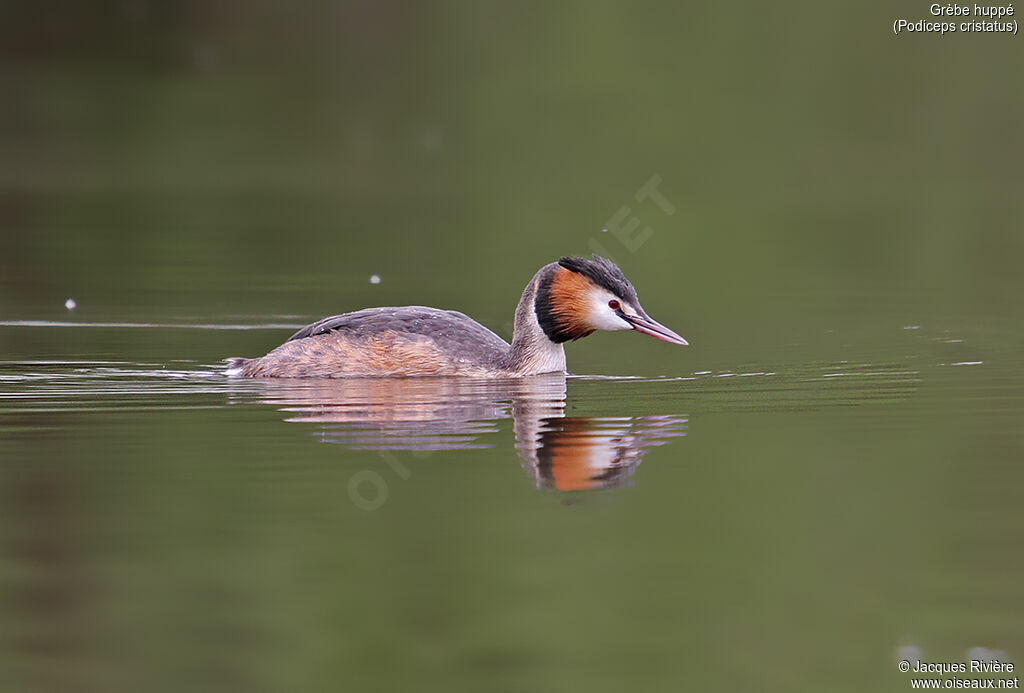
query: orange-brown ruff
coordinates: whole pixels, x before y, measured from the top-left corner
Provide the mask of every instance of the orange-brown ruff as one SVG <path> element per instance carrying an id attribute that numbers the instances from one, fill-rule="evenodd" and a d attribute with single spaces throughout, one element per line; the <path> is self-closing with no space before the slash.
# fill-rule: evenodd
<path id="1" fill-rule="evenodd" d="M 552 276 L 550 286 L 551 313 L 553 318 L 562 324 L 573 340 L 588 336 L 597 329 L 588 324 L 589 311 L 587 303 L 591 281 L 583 275 L 560 267 Z"/>
<path id="2" fill-rule="evenodd" d="M 511 344 L 462 313 L 418 306 L 373 308 L 326 318 L 306 327 L 262 358 L 228 358 L 227 374 L 248 377 L 323 378 L 406 376 L 450 376 L 513 377 L 566 370 L 563 342 L 582 338 L 597 330 L 633 329 L 679 345 L 687 342 L 646 315 L 632 285 L 612 262 L 594 255 L 594 260 L 567 257 L 541 268 L 526 287 L 516 309 L 513 339 Z"/>

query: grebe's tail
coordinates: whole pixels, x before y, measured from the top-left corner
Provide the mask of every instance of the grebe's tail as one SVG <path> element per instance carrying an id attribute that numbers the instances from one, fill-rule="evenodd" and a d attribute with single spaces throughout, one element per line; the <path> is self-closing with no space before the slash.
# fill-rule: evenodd
<path id="1" fill-rule="evenodd" d="M 242 376 L 246 375 L 245 371 L 248 364 L 255 360 L 241 357 L 232 357 L 224 359 L 226 366 L 224 373 L 227 376 Z"/>

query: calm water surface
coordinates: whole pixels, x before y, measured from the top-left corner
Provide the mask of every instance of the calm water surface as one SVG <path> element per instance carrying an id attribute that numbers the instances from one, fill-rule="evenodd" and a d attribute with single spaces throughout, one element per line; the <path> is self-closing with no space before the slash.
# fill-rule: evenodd
<path id="1" fill-rule="evenodd" d="M 441 378 L 334 381 L 256 381 L 225 378 L 218 363 L 175 359 L 163 342 L 212 340 L 210 327 L 7 325 L 0 327 L 9 344 L 33 345 L 37 357 L 0 362 L 0 430 L 4 620 L 0 629 L 17 689 L 164 689 L 153 675 L 204 690 L 326 689 L 335 681 L 408 690 L 618 690 L 639 680 L 652 690 L 689 682 L 699 686 L 771 689 L 901 690 L 907 682 L 893 667 L 902 648 L 938 659 L 957 659 L 976 646 L 1017 656 L 1022 642 L 1021 379 L 1020 356 L 999 349 L 1000 339 L 974 345 L 912 325 L 877 334 L 859 360 L 754 362 L 660 377 L 544 376 L 507 382 Z M 128 335 L 152 340 L 140 361 L 112 360 L 110 346 Z M 246 339 L 273 342 L 280 332 L 263 328 Z"/>
<path id="2" fill-rule="evenodd" d="M 1024 665 L 1024 239 L 1022 38 L 1000 33 L 891 34 L 894 19 L 928 19 L 929 3 L 429 2 L 273 3 L 118 0 L 112 2 L 0 3 L 0 693 L 552 692 L 693 691 L 843 692 L 910 691 L 899 658 L 960 662 L 973 650 Z M 223 377 L 222 358 L 265 354 L 304 323 L 364 307 L 419 304 L 463 311 L 507 339 L 521 290 L 541 265 L 594 250 L 618 262 L 651 315 L 691 341 L 685 349 L 629 333 L 597 334 L 566 348 L 572 376 L 505 382 L 450 381 L 254 382 Z"/>

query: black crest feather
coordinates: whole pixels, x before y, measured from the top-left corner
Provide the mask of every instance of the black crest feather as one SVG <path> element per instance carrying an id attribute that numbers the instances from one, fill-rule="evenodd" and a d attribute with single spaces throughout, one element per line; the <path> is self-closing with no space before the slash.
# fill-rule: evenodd
<path id="1" fill-rule="evenodd" d="M 558 263 L 562 267 L 585 276 L 597 285 L 604 288 L 638 308 L 638 298 L 634 287 L 617 266 L 609 260 L 595 254 L 592 261 L 579 257 L 562 257 Z"/>

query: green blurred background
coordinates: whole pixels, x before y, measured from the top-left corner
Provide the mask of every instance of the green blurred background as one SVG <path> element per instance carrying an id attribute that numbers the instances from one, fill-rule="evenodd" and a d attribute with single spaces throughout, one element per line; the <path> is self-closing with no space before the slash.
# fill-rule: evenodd
<path id="1" fill-rule="evenodd" d="M 600 245 L 626 270 L 650 313 L 692 341 L 685 351 L 633 335 L 598 335 L 568 348 L 573 372 L 680 376 L 705 369 L 778 371 L 794 389 L 706 385 L 659 394 L 569 388 L 579 414 L 690 414 L 692 435 L 652 455 L 623 494 L 571 504 L 532 489 L 506 439 L 494 450 L 408 461 L 413 475 L 378 513 L 361 513 L 344 498 L 349 475 L 381 460 L 317 442 L 257 400 L 226 408 L 223 391 L 120 399 L 96 383 L 82 406 L 69 390 L 35 412 L 9 405 L 1 429 L 3 661 L 12 690 L 684 690 L 907 690 L 909 681 L 895 672 L 894 647 L 920 643 L 936 659 L 957 659 L 973 644 L 1021 652 L 1022 441 L 1024 60 L 1014 35 L 892 35 L 894 18 L 928 18 L 928 3 L 416 2 L 124 2 L 0 2 L 0 319 L 157 323 L 297 323 L 372 305 L 425 304 L 462 310 L 508 338 L 520 290 L 541 264 Z M 51 359 L 213 363 L 228 355 L 261 355 L 289 332 L 1 327 L 0 332 L 5 362 Z M 821 364 L 848 361 L 918 374 L 888 399 L 865 388 L 833 395 Z M 653 233 L 630 250 L 606 227 L 623 207 Z M 655 175 L 674 215 L 635 195 Z M 982 375 L 946 364 L 984 361 Z"/>
<path id="2" fill-rule="evenodd" d="M 537 267 L 563 254 L 584 254 L 596 237 L 633 278 L 652 313 L 701 344 L 761 316 L 783 318 L 799 303 L 801 318 L 839 322 L 877 317 L 880 302 L 910 301 L 925 309 L 1003 315 L 1019 307 L 1024 99 L 1020 42 L 1006 35 L 892 35 L 892 17 L 927 15 L 923 4 L 764 3 L 311 3 L 129 2 L 4 3 L 0 27 L 3 103 L 0 113 L 1 312 L 12 318 L 60 317 L 65 296 L 75 296 L 88 318 L 233 313 L 322 314 L 390 301 L 455 306 L 496 326 L 509 321 L 518 293 Z M 633 254 L 601 230 L 623 205 L 655 234 Z M 677 213 L 670 217 L 633 194 L 655 174 Z M 385 280 L 372 294 L 366 280 L 373 272 Z"/>

